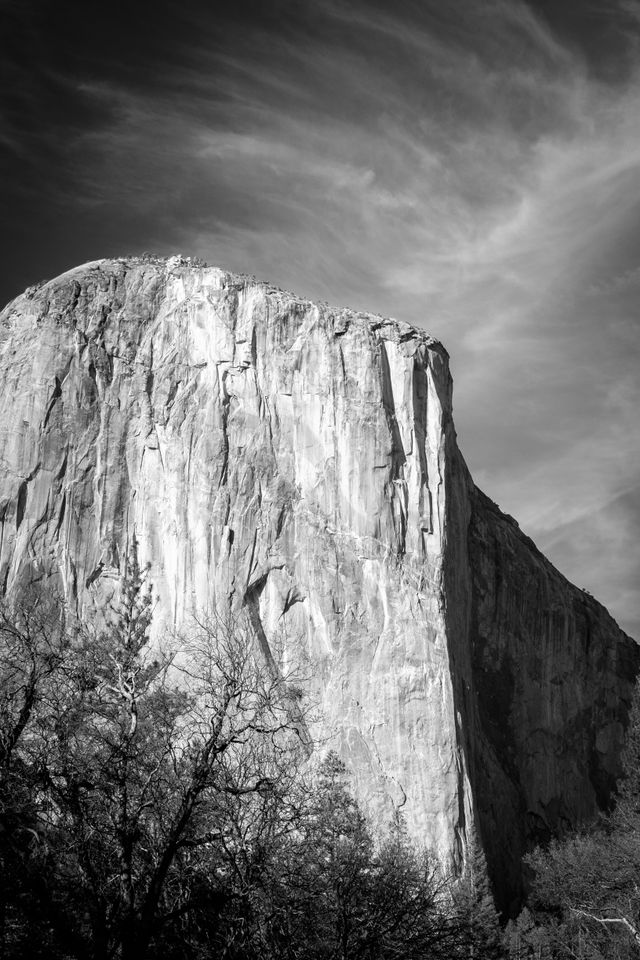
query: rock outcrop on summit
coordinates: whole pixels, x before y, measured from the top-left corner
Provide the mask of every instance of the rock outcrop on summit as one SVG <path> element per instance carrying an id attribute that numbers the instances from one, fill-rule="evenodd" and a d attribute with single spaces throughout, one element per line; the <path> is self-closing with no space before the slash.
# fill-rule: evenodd
<path id="1" fill-rule="evenodd" d="M 258 281 L 173 258 L 169 261 L 103 260 L 84 265 L 15 299 L 0 315 L 0 587 L 9 593 L 28 580 L 48 578 L 79 610 L 99 609 L 116 587 L 123 558 L 134 533 L 158 598 L 156 630 L 186 626 L 191 612 L 216 607 L 248 616 L 258 647 L 280 670 L 295 664 L 307 676 L 324 742 L 345 758 L 364 807 L 381 823 L 401 805 L 411 832 L 434 850 L 448 869 L 461 866 L 472 832 L 480 837 L 500 893 L 517 890 L 522 852 L 535 840 L 586 820 L 608 802 L 619 768 L 619 753 L 639 659 L 638 648 L 595 600 L 567 582 L 509 519 L 475 487 L 456 444 L 447 353 L 437 341 L 404 323 L 308 302 Z"/>

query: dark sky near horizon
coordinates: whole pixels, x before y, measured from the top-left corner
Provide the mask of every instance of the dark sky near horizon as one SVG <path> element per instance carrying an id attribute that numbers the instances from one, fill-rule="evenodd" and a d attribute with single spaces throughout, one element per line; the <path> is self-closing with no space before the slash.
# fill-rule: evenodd
<path id="1" fill-rule="evenodd" d="M 306 296 L 403 318 L 439 337 L 451 353 L 456 424 L 461 447 L 478 484 L 508 511 L 567 576 L 602 599 L 625 628 L 640 638 L 640 374 L 640 0 L 421 0 L 258 0 L 88 4 L 73 0 L 0 0 L 0 187 L 4 229 L 0 297 L 4 303 L 28 285 L 90 259 L 148 251 L 202 256 L 212 264 L 256 275 Z"/>

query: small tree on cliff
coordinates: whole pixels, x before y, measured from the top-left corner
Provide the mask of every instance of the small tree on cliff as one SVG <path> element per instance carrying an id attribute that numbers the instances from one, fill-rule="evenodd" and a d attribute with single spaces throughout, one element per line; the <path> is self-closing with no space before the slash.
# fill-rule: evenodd
<path id="1" fill-rule="evenodd" d="M 85 628 L 59 648 L 65 653 L 37 667 L 38 696 L 24 686 L 23 703 L 37 703 L 38 709 L 21 709 L 17 693 L 4 728 L 5 775 L 19 779 L 29 800 L 32 842 L 24 857 L 38 870 L 22 870 L 24 885 L 20 900 L 9 905 L 15 917 L 37 912 L 46 925 L 53 955 L 104 958 L 145 958 L 177 947 L 192 917 L 206 915 L 207 937 L 214 936 L 229 902 L 241 898 L 243 877 L 241 851 L 267 830 L 264 820 L 285 813 L 284 796 L 294 776 L 298 740 L 290 714 L 284 681 L 259 665 L 249 634 L 238 624 L 202 621 L 190 643 L 189 677 L 168 657 L 150 648 L 151 597 L 133 545 L 119 599 L 107 626 L 96 634 Z M 11 948 L 17 957 L 25 945 L 17 934 Z"/>

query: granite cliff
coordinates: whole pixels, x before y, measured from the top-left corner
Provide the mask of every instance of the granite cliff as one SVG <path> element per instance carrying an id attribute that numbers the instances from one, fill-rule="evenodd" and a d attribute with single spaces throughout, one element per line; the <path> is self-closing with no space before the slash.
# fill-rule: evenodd
<path id="1" fill-rule="evenodd" d="M 518 527 L 475 487 L 456 445 L 447 352 L 436 340 L 401 322 L 311 303 L 257 281 L 174 258 L 168 261 L 105 260 L 87 264 L 18 296 L 0 315 L 0 587 L 9 593 L 26 580 L 49 578 L 80 610 L 99 608 L 114 589 L 127 545 L 135 532 L 159 599 L 156 629 L 185 625 L 192 610 L 230 607 L 247 615 L 259 646 L 277 665 L 300 664 L 319 704 L 323 737 L 346 758 L 363 805 L 380 819 L 402 804 L 409 826 L 449 867 L 461 864 L 473 829 L 482 840 L 502 901 L 518 887 L 520 855 L 534 840 L 588 819 L 608 801 L 616 777 L 629 700 L 640 661 L 637 648 L 596 601 L 563 579 Z"/>

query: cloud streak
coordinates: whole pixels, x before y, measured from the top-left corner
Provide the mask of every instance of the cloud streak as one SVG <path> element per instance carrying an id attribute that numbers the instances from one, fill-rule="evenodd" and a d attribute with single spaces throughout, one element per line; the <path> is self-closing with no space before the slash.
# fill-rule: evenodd
<path id="1" fill-rule="evenodd" d="M 608 5 L 605 30 L 585 20 L 584 35 L 548 18 L 550 5 L 501 0 L 386 4 L 272 3 L 248 21 L 223 4 L 215 20 L 205 4 L 173 9 L 173 18 L 140 45 L 135 62 L 106 48 L 73 70 L 43 54 L 43 69 L 69 108 L 51 122 L 33 106 L 40 94 L 37 71 L 24 89 L 23 109 L 7 128 L 7 143 L 35 169 L 23 187 L 45 212 L 53 246 L 71 262 L 148 247 L 168 254 L 178 248 L 233 269 L 251 272 L 313 297 L 402 317 L 438 335 L 450 352 L 456 384 L 456 420 L 463 450 L 477 481 L 543 545 L 563 571 L 608 603 L 625 624 L 637 624 L 639 558 L 623 531 L 640 529 L 640 440 L 637 429 L 639 340 L 636 300 L 640 271 L 640 236 L 635 199 L 640 193 L 640 73 L 637 4 Z M 555 531 L 577 531 L 590 562 Z M 610 562 L 618 536 L 629 562 Z M 593 59 L 595 28 L 602 33 L 602 61 Z M 57 234 L 78 239 L 55 244 Z M 31 115 L 42 123 L 24 126 Z"/>

